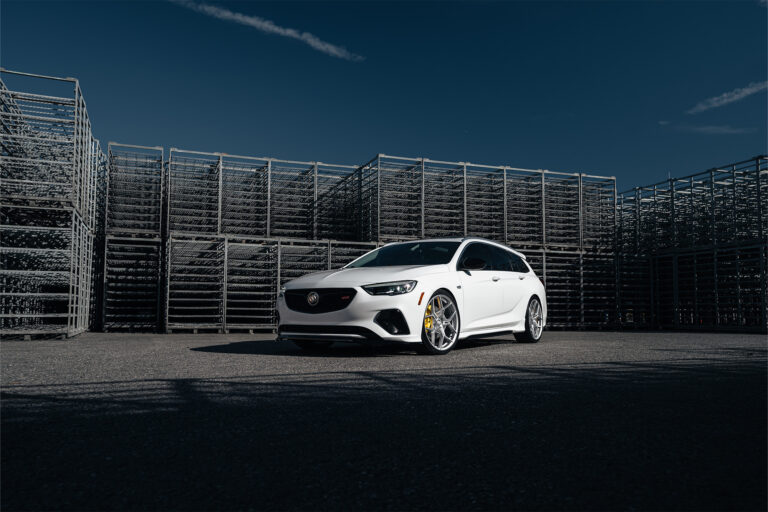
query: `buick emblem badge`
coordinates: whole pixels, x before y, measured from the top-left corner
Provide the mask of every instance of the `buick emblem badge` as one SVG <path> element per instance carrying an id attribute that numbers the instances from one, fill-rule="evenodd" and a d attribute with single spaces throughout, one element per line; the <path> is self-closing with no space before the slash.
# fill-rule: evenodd
<path id="1" fill-rule="evenodd" d="M 307 302 L 310 306 L 315 306 L 318 304 L 319 300 L 319 296 L 317 292 L 311 291 L 313 292 L 308 293 L 306 298 Z"/>

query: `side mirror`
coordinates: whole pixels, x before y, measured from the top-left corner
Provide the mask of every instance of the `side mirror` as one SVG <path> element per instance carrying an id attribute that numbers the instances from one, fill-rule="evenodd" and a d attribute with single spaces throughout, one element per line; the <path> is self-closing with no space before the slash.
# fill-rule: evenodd
<path id="1" fill-rule="evenodd" d="M 479 258 L 470 257 L 463 260 L 461 266 L 461 270 L 482 270 L 486 267 L 486 263 L 483 259 Z"/>

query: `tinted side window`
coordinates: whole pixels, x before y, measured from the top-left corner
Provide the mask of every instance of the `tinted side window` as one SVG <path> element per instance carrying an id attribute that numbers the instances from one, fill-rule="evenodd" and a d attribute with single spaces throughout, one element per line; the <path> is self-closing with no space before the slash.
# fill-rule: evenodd
<path id="1" fill-rule="evenodd" d="M 528 273 L 529 269 L 523 260 L 517 255 L 513 253 L 509 253 L 513 270 L 514 272 Z"/>
<path id="2" fill-rule="evenodd" d="M 470 243 L 464 250 L 460 258 L 458 266 L 462 269 L 464 261 L 470 258 L 475 258 L 483 260 L 486 264 L 484 270 L 491 270 L 493 266 L 493 260 L 491 252 L 489 251 L 490 247 L 488 245 L 480 243 Z"/>
<path id="3" fill-rule="evenodd" d="M 516 271 L 513 266 L 510 258 L 513 254 L 503 249 L 493 246 L 489 246 L 494 256 L 493 266 L 493 270 L 502 271 Z"/>

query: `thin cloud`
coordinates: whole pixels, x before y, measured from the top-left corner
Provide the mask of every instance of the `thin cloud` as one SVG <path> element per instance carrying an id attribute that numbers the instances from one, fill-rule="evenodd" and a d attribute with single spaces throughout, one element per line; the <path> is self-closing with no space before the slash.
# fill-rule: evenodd
<path id="1" fill-rule="evenodd" d="M 199 3 L 188 0 L 168 0 L 173 3 L 215 18 L 251 27 L 263 32 L 290 38 L 303 42 L 312 48 L 325 54 L 334 57 L 354 62 L 364 61 L 364 57 L 353 53 L 342 47 L 322 40 L 308 32 L 304 32 L 291 28 L 282 27 L 269 20 L 256 16 L 252 16 L 234 12 L 228 9 L 204 3 Z"/>
<path id="2" fill-rule="evenodd" d="M 731 127 L 730 125 L 682 125 L 677 128 L 682 131 L 706 134 L 726 134 L 730 135 L 735 134 L 745 134 L 755 131 L 751 129 Z"/>
<path id="3" fill-rule="evenodd" d="M 768 88 L 768 81 L 762 82 L 753 82 L 742 88 L 738 88 L 715 97 L 707 99 L 699 103 L 686 112 L 689 114 L 694 114 L 720 107 L 735 102 L 762 91 Z"/>

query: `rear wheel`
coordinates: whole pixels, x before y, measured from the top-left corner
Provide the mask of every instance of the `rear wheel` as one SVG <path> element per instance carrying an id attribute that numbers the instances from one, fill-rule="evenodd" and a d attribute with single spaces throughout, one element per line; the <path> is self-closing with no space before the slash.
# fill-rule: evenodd
<path id="1" fill-rule="evenodd" d="M 543 309 L 540 300 L 535 296 L 530 299 L 526 312 L 525 327 L 525 332 L 515 333 L 515 337 L 518 342 L 529 343 L 535 343 L 539 341 L 542 335 L 544 322 L 543 319 Z"/>
<path id="2" fill-rule="evenodd" d="M 328 349 L 334 342 L 318 341 L 302 341 L 294 340 L 293 343 L 294 343 L 303 350 L 314 352 L 320 352 Z"/>
<path id="3" fill-rule="evenodd" d="M 457 344 L 460 328 L 460 317 L 458 309 L 452 296 L 444 290 L 439 290 L 432 295 L 429 301 L 425 312 L 422 331 L 422 342 L 424 350 L 427 354 L 438 355 L 447 353 Z"/>

